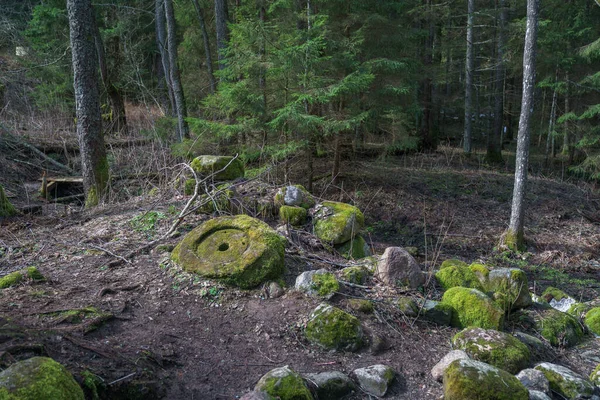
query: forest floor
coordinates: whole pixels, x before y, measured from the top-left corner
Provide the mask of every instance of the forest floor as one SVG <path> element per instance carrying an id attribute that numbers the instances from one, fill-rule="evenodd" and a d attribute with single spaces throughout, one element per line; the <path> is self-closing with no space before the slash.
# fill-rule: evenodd
<path id="1" fill-rule="evenodd" d="M 450 339 L 458 330 L 405 317 L 393 307 L 392 300 L 400 294 L 437 299 L 441 295 L 432 278 L 422 292 L 390 289 L 373 280 L 366 284 L 370 289 L 348 288 L 333 297 L 330 302 L 358 316 L 372 339 L 372 345 L 356 353 L 328 353 L 310 344 L 303 336 L 302 326 L 319 302 L 287 288 L 282 297 L 269 298 L 262 288 L 242 292 L 213 282 L 187 278 L 171 265 L 164 247 L 156 248 L 114 268 L 107 264 L 163 234 L 188 198 L 160 187 L 156 195 L 144 194 L 86 211 L 72 207 L 43 203 L 43 215 L 24 215 L 0 221 L 0 275 L 35 265 L 48 280 L 44 282 L 28 282 L 0 291 L 0 367 L 35 354 L 46 354 L 67 366 L 79 380 L 93 375 L 103 382 L 102 398 L 233 399 L 252 389 L 259 378 L 270 369 L 286 365 L 301 373 L 337 370 L 350 373 L 353 369 L 381 363 L 394 367 L 398 377 L 385 399 L 441 399 L 443 386 L 431 378 L 430 370 L 451 348 Z M 576 299 L 589 300 L 598 297 L 600 282 L 600 195 L 588 185 L 535 175 L 531 177 L 527 198 L 526 233 L 529 251 L 519 257 L 496 250 L 499 239 L 509 220 L 513 175 L 509 168 L 488 169 L 475 158 L 467 160 L 455 149 L 442 147 L 437 153 L 345 161 L 337 186 L 321 180 L 315 190 L 318 197 L 356 203 L 366 215 L 366 225 L 363 234 L 377 255 L 389 246 L 415 246 L 423 269 L 431 272 L 446 258 L 459 258 L 470 263 L 478 260 L 493 266 L 517 266 L 528 272 L 531 290 L 539 295 L 549 285 L 560 287 Z M 347 261 L 322 250 L 316 262 L 291 251 L 287 253 L 285 282 L 292 287 L 296 276 L 305 269 L 332 268 Z M 37 176 L 17 176 L 18 167 L 1 177 L 17 207 L 33 202 L 20 187 L 35 188 Z M 594 365 L 560 349 L 555 357 L 587 376 Z M 348 299 L 365 297 L 374 301 L 375 312 L 369 315 L 351 310 Z M 290 182 L 304 184 L 305 172 L 300 158 L 291 165 Z M 197 213 L 186 219 L 179 230 L 183 234 L 210 217 Z M 329 159 L 317 159 L 317 176 L 331 170 Z M 164 244 L 175 245 L 180 238 L 169 238 Z M 360 392 L 348 399 L 369 398 Z M 584 347 L 597 346 L 592 338 Z M 273 218 L 266 220 L 275 227 L 277 221 Z"/>

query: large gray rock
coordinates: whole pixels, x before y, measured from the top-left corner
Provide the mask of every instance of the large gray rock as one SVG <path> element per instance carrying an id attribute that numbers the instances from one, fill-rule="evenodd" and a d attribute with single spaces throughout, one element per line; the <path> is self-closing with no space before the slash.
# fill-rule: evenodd
<path id="1" fill-rule="evenodd" d="M 384 396 L 395 376 L 394 370 L 387 366 L 380 364 L 364 368 L 360 368 L 352 371 L 362 390 L 369 394 L 379 397 Z"/>
<path id="2" fill-rule="evenodd" d="M 335 400 L 340 399 L 349 394 L 355 389 L 355 384 L 348 376 L 338 371 L 329 371 L 327 372 L 305 374 L 305 377 L 309 384 L 314 385 L 314 390 L 317 395 L 319 400 Z"/>
<path id="3" fill-rule="evenodd" d="M 579 374 L 566 367 L 551 363 L 543 362 L 538 365 L 534 368 L 544 373 L 549 382 L 550 388 L 551 390 L 556 392 L 564 398 L 572 400 L 579 399 L 591 399 L 594 393 L 594 386 L 590 381 Z"/>
<path id="4" fill-rule="evenodd" d="M 520 371 L 516 376 L 523 385 L 531 391 L 533 390 L 542 392 L 548 395 L 551 393 L 550 390 L 549 382 L 544 373 L 535 369 L 530 368 Z"/>
<path id="5" fill-rule="evenodd" d="M 400 247 L 390 247 L 385 250 L 383 255 L 378 262 L 375 276 L 384 283 L 391 286 L 408 286 L 412 288 L 417 288 L 425 283 L 425 278 L 419 265 L 415 259 L 404 249 Z"/>
<path id="6" fill-rule="evenodd" d="M 448 353 L 432 368 L 431 373 L 434 379 L 439 382 L 442 382 L 444 373 L 445 371 L 452 362 L 459 359 L 468 359 L 469 357 L 467 353 L 462 350 L 453 350 Z"/>

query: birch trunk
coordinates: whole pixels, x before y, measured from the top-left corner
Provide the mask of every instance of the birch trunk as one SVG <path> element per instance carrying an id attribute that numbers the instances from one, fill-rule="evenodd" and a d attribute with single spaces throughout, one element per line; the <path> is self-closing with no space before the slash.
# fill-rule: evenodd
<path id="1" fill-rule="evenodd" d="M 156 0 L 155 5 L 155 18 L 156 38 L 157 46 L 159 51 L 164 80 L 166 84 L 170 107 L 167 113 L 172 116 L 175 110 L 175 105 L 173 93 L 173 88 L 170 77 L 170 64 L 167 50 L 166 33 L 164 0 Z"/>

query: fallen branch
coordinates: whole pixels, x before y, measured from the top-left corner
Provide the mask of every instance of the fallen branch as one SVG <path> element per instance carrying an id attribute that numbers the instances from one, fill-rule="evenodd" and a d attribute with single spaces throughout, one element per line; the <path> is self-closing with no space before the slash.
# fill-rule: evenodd
<path id="1" fill-rule="evenodd" d="M 98 292 L 97 297 L 102 297 L 106 294 L 111 293 L 115 293 L 119 291 L 129 291 L 134 290 L 140 287 L 140 284 L 135 284 L 135 285 L 116 287 L 107 287 L 103 288 Z M 130 262 L 126 260 L 126 262 L 130 263 Z"/>

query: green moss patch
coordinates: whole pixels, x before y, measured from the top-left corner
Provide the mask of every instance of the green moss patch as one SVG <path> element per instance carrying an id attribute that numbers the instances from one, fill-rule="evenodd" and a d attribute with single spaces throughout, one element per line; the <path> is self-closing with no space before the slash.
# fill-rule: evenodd
<path id="1" fill-rule="evenodd" d="M 363 332 L 359 320 L 355 317 L 335 307 L 322 303 L 310 314 L 309 321 L 305 329 L 305 335 L 309 341 L 329 350 L 336 350 L 357 351 L 363 344 Z"/>
<path id="2" fill-rule="evenodd" d="M 585 316 L 584 322 L 588 329 L 596 336 L 600 336 L 600 307 L 595 307 L 586 313 Z"/>
<path id="3" fill-rule="evenodd" d="M 254 390 L 258 392 L 265 392 L 269 395 L 281 400 L 313 400 L 313 397 L 301 376 L 292 370 L 287 365 L 270 371 L 262 377 L 256 385 Z"/>
<path id="4" fill-rule="evenodd" d="M 565 367 L 558 365 L 545 362 L 538 364 L 535 368 L 540 371 L 545 375 L 549 382 L 551 390 L 559 394 L 564 398 L 569 399 L 584 399 L 591 398 L 594 392 L 594 387 L 592 383 L 573 371 Z"/>
<path id="5" fill-rule="evenodd" d="M 223 156 L 203 155 L 195 158 L 190 165 L 194 170 L 197 173 L 203 176 L 207 176 L 214 173 L 214 180 L 222 181 L 233 180 L 244 177 L 244 165 L 240 159 L 234 159 L 230 156 Z"/>
<path id="6" fill-rule="evenodd" d="M 18 284 L 28 278 L 35 281 L 43 281 L 45 280 L 44 276 L 40 273 L 36 267 L 30 266 L 28 268 L 10 273 L 1 278 L 0 279 L 0 289 L 4 289 Z"/>
<path id="7" fill-rule="evenodd" d="M 444 260 L 440 266 L 440 270 L 450 267 L 454 266 L 455 267 L 468 267 L 468 264 L 460 260 L 456 259 L 446 259 L 448 260 Z"/>
<path id="8" fill-rule="evenodd" d="M 282 275 L 284 267 L 284 240 L 265 223 L 254 218 L 245 215 L 220 217 L 206 222 L 188 233 L 172 253 L 172 259 L 180 264 L 185 271 L 209 278 L 217 279 L 225 283 L 242 288 L 251 288 L 269 280 L 275 280 Z"/>
<path id="9" fill-rule="evenodd" d="M 543 292 L 542 297 L 546 302 L 550 302 L 553 298 L 555 301 L 559 301 L 566 298 L 567 298 L 571 297 L 564 292 L 554 287 L 549 287 Z"/>
<path id="10" fill-rule="evenodd" d="M 446 260 L 442 265 L 441 269 L 435 274 L 437 280 L 444 290 L 447 290 L 454 287 L 474 288 L 480 290 L 484 290 L 477 275 L 471 270 L 467 264 L 457 260 Z"/>
<path id="11" fill-rule="evenodd" d="M 488 267 L 483 264 L 479 263 L 473 263 L 469 265 L 469 269 L 476 275 L 480 282 L 483 287 L 487 286 L 487 281 L 490 271 Z"/>
<path id="12" fill-rule="evenodd" d="M 444 400 L 529 400 L 529 392 L 517 378 L 508 372 L 479 361 L 468 359 L 459 359 L 452 362 L 445 371 L 443 376 L 444 390 Z"/>
<path id="13" fill-rule="evenodd" d="M 336 245 L 335 248 L 344 258 L 356 260 L 370 256 L 371 256 L 371 252 L 367 243 L 362 236 L 358 235 L 349 241 L 340 245 Z"/>
<path id="14" fill-rule="evenodd" d="M 471 326 L 487 329 L 492 329 L 499 330 L 502 328 L 504 319 L 504 311 L 480 290 L 461 287 L 453 287 L 445 292 L 442 299 L 442 303 L 452 307 L 453 310 L 451 322 L 452 326 L 463 328 Z"/>
<path id="15" fill-rule="evenodd" d="M 590 375 L 589 380 L 590 378 L 591 382 L 597 386 L 600 386 L 600 363 L 592 372 Z"/>
<path id="16" fill-rule="evenodd" d="M 364 217 L 361 211 L 356 207 L 348 204 L 336 202 L 324 202 L 318 206 L 313 219 L 315 235 L 321 240 L 327 243 L 340 244 L 347 242 L 357 235 L 364 226 Z"/>
<path id="17" fill-rule="evenodd" d="M 7 197 L 5 193 L 2 185 L 0 185 L 0 217 L 8 217 L 16 215 L 18 213 L 14 206 L 11 204 Z"/>
<path id="18" fill-rule="evenodd" d="M 478 328 L 467 328 L 454 336 L 452 342 L 455 349 L 463 350 L 473 359 L 484 362 L 514 374 L 528 367 L 531 359 L 531 354 L 529 348 L 515 337 L 505 333 L 493 330 L 489 330 Z"/>
<path id="19" fill-rule="evenodd" d="M 84 396 L 83 392 L 72 376 L 65 367 L 50 358 L 42 357 L 35 357 L 16 363 L 0 373 L 0 399 L 13 400 L 83 400 Z"/>
<path id="20" fill-rule="evenodd" d="M 530 295 L 527 276 L 523 270 L 515 268 L 501 268 L 491 271 L 488 276 L 487 283 L 485 288 L 487 292 L 492 292 L 495 300 L 497 300 L 500 306 L 507 312 L 513 309 L 528 307 L 533 303 Z"/>
<path id="21" fill-rule="evenodd" d="M 360 312 L 367 314 L 373 313 L 374 309 L 373 302 L 370 301 L 365 299 L 349 299 L 348 301 L 348 305 L 352 310 Z"/>
<path id="22" fill-rule="evenodd" d="M 303 225 L 306 221 L 307 215 L 307 211 L 305 208 L 294 206 L 284 206 L 286 205 L 280 207 L 279 213 L 280 219 L 283 223 L 288 223 L 294 226 L 299 226 Z"/>
<path id="23" fill-rule="evenodd" d="M 319 296 L 325 297 L 329 296 L 334 293 L 339 292 L 340 288 L 339 283 L 336 278 L 334 274 L 327 272 L 328 273 L 316 274 L 312 275 L 312 289 L 316 291 Z"/>
<path id="24" fill-rule="evenodd" d="M 353 266 L 342 269 L 341 273 L 341 277 L 344 281 L 349 282 L 355 284 L 363 284 L 366 280 L 369 274 L 368 270 L 361 266 Z"/>

